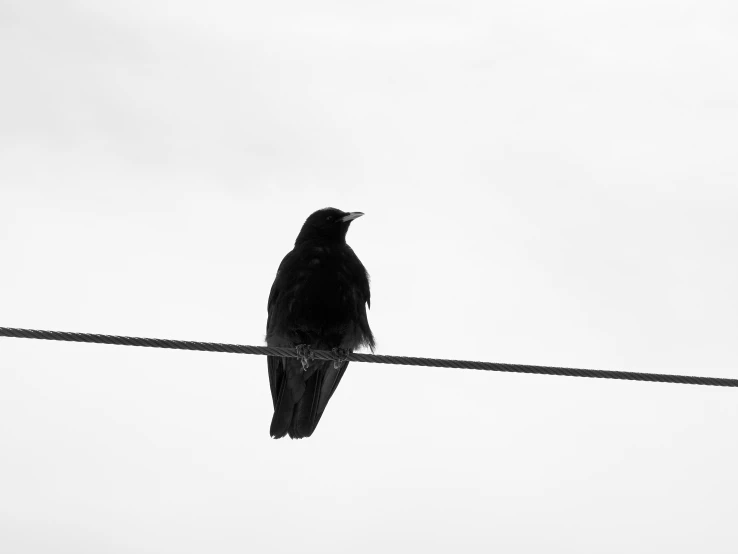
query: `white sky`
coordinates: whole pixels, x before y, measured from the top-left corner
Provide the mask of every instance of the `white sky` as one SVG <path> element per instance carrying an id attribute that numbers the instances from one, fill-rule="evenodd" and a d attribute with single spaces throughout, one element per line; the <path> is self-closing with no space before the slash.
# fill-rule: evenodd
<path id="1" fill-rule="evenodd" d="M 372 323 L 380 353 L 597 368 L 738 377 L 738 222 L 738 7 L 727 1 L 326 2 L 62 1 L 1 0 L 0 5 L 0 326 L 263 344 L 267 295 L 276 270 L 308 213 L 326 206 L 365 212 L 347 238 L 372 275 Z M 738 391 L 731 389 L 352 364 L 311 440 L 273 441 L 268 432 L 272 409 L 264 357 L 0 339 L 0 551 L 11 553 L 390 552 L 735 553 L 736 541 Z"/>

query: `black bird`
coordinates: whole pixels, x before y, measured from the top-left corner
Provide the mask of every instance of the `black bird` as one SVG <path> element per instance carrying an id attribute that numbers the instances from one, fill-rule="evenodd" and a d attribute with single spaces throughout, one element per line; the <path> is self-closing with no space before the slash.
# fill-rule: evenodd
<path id="1" fill-rule="evenodd" d="M 334 350 L 343 357 L 359 347 L 366 346 L 374 351 L 374 339 L 367 320 L 366 308 L 370 306 L 369 278 L 365 268 L 345 239 L 350 223 L 364 214 L 360 212 L 344 212 L 334 208 L 326 208 L 315 212 L 308 217 L 296 239 L 294 249 L 285 256 L 280 265 L 269 295 L 266 341 L 268 346 L 295 347 L 301 344 L 313 349 Z M 270 432 L 272 438 L 280 438 L 288 434 L 292 439 L 311 436 L 348 365 L 348 361 L 314 360 L 268 356 L 268 370 L 274 409 Z"/>

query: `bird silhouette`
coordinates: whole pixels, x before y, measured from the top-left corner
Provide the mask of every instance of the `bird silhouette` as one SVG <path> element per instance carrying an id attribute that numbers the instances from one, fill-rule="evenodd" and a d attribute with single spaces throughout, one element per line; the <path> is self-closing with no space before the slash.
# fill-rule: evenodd
<path id="1" fill-rule="evenodd" d="M 272 438 L 281 438 L 288 434 L 293 439 L 311 436 L 348 366 L 348 361 L 308 360 L 308 349 L 335 350 L 343 358 L 357 348 L 368 347 L 374 351 L 374 340 L 367 318 L 366 308 L 370 306 L 369 277 L 362 263 L 345 240 L 351 222 L 364 214 L 360 212 L 346 212 L 333 208 L 325 208 L 310 215 L 301 228 L 293 249 L 282 260 L 269 295 L 266 341 L 268 346 L 299 347 L 303 359 L 268 356 L 268 371 L 274 410 L 270 431 Z"/>

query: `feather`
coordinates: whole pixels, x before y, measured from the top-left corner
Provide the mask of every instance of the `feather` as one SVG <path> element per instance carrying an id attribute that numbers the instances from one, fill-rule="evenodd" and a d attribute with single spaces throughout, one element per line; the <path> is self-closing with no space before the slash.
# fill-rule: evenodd
<path id="1" fill-rule="evenodd" d="M 366 309 L 370 301 L 369 280 L 366 270 L 354 252 L 344 241 L 350 222 L 362 215 L 358 212 L 348 213 L 330 207 L 314 213 L 306 220 L 295 243 L 294 249 L 285 256 L 280 265 L 269 295 L 266 341 L 269 346 L 293 347 L 302 344 L 318 349 L 340 348 L 351 351 L 362 346 L 374 347 L 374 340 L 367 318 Z M 273 437 L 305 438 L 311 436 L 346 370 L 349 362 L 344 362 L 335 367 L 333 361 L 312 360 L 305 372 L 300 359 L 268 356 L 268 371 L 274 410 L 270 431 Z"/>

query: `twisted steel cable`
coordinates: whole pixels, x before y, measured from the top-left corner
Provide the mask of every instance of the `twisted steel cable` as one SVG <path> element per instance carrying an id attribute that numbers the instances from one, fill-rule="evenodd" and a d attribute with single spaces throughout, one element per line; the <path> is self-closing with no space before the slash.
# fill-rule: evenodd
<path id="1" fill-rule="evenodd" d="M 738 387 L 738 379 L 633 372 L 584 369 L 484 362 L 353 353 L 348 355 L 348 360 L 358 362 L 466 369 L 547 375 L 625 380 L 728 387 Z M 263 355 L 270 355 L 299 358 L 301 356 L 295 348 L 254 346 L 230 344 L 132 337 L 0 327 L 0 336 L 8 337 L 120 345 L 216 352 Z M 339 356 L 332 351 L 312 350 L 312 357 L 323 360 L 339 360 Z"/>

